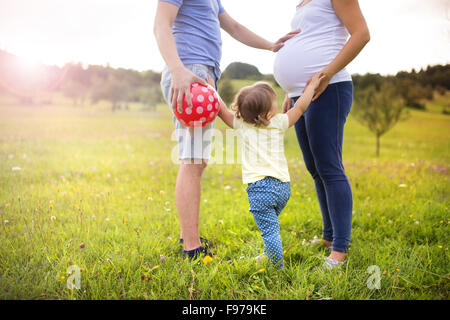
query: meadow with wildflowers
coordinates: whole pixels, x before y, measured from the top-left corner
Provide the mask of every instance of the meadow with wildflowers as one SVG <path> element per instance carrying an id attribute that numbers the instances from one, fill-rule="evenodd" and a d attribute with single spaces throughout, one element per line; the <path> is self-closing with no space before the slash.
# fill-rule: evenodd
<path id="1" fill-rule="evenodd" d="M 286 266 L 284 271 L 277 270 L 268 263 L 254 261 L 264 248 L 259 233 L 248 208 L 245 186 L 241 182 L 239 164 L 210 164 L 204 173 L 200 222 L 200 234 L 214 242 L 217 258 L 191 262 L 182 259 L 177 214 L 174 198 L 174 186 L 178 167 L 171 161 L 171 153 L 176 144 L 171 138 L 173 127 L 168 107 L 160 104 L 155 111 L 145 111 L 134 105 L 129 111 L 112 112 L 102 106 L 78 108 L 56 103 L 48 106 L 12 106 L 5 102 L 0 104 L 0 299 L 449 299 L 449 223 L 450 117 L 440 113 L 431 106 L 425 111 L 411 111 L 411 117 L 383 136 L 380 158 L 375 157 L 374 136 L 349 116 L 344 143 L 344 164 L 352 184 L 354 199 L 352 241 L 347 264 L 339 270 L 321 271 L 322 258 L 328 252 L 317 242 L 321 235 L 321 217 L 312 179 L 306 171 L 293 129 L 289 130 L 285 143 L 291 178 L 292 197 L 280 218 Z M 74 269 L 79 270 L 79 289 L 68 288 L 67 283 Z M 370 286 L 370 266 L 378 266 L 379 287 Z M 216 127 L 224 131 L 225 127 L 218 119 Z"/>

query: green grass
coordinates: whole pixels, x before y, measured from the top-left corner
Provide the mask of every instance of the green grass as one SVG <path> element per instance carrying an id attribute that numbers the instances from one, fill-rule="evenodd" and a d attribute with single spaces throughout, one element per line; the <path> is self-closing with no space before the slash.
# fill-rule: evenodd
<path id="1" fill-rule="evenodd" d="M 170 139 L 173 128 L 167 106 L 158 106 L 156 113 L 137 109 L 112 113 L 105 108 L 88 107 L 74 108 L 61 105 L 38 107 L 9 106 L 4 103 L 0 108 L 0 299 L 382 299 L 448 299 L 449 283 L 449 205 L 448 194 L 450 118 L 437 112 L 412 111 L 410 119 L 399 124 L 382 138 L 381 157 L 375 158 L 375 138 L 350 116 L 346 128 L 344 144 L 344 164 L 351 180 L 354 196 L 354 212 L 351 248 L 347 265 L 339 271 L 321 272 L 321 257 L 328 253 L 316 244 L 308 245 L 314 237 L 321 235 L 321 218 L 312 180 L 306 171 L 292 128 L 286 138 L 286 149 L 292 181 L 292 196 L 280 219 L 286 266 L 285 271 L 278 271 L 267 263 L 257 263 L 252 259 L 262 252 L 262 241 L 248 209 L 247 197 L 240 178 L 240 165 L 210 164 L 203 175 L 200 234 L 218 243 L 215 251 L 220 259 L 207 264 L 184 261 L 180 258 L 179 227 L 173 193 L 178 167 L 171 162 L 171 151 L 177 144 Z M 81 267 L 81 289 L 72 291 L 65 287 L 70 263 Z M 373 264 L 381 269 L 381 289 L 371 291 L 366 284 L 369 275 L 366 271 Z M 217 128 L 226 129 L 219 120 Z"/>

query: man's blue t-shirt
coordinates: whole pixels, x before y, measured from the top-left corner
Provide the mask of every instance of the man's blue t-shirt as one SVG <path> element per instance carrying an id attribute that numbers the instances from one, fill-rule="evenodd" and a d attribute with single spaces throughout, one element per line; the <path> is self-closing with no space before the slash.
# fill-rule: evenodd
<path id="1" fill-rule="evenodd" d="M 219 19 L 218 15 L 225 11 L 220 0 L 159 0 L 176 5 L 179 10 L 173 25 L 172 30 L 174 36 L 179 57 L 184 65 L 198 63 L 214 67 L 217 78 L 220 78 L 220 63 L 222 52 L 222 44 Z"/>

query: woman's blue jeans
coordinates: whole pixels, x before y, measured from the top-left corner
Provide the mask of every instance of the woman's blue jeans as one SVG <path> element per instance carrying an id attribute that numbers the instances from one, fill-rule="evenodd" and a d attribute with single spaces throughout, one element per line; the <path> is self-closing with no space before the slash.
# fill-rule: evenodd
<path id="1" fill-rule="evenodd" d="M 306 167 L 314 179 L 316 191 L 323 219 L 323 239 L 332 242 L 332 250 L 346 253 L 350 245 L 350 239 L 352 219 L 352 192 L 349 180 L 345 172 L 342 160 L 342 150 L 344 126 L 347 117 L 350 111 L 353 99 L 353 83 L 349 81 L 330 84 L 317 100 L 313 101 L 305 112 L 295 125 L 295 129 Z M 294 97 L 292 101 L 292 107 L 299 97 Z"/>

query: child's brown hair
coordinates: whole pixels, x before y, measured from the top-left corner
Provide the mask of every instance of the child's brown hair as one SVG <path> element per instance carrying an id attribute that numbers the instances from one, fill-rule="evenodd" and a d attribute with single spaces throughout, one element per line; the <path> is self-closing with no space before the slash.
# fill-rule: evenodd
<path id="1" fill-rule="evenodd" d="M 270 123 L 267 117 L 268 112 L 272 109 L 273 100 L 276 98 L 276 94 L 272 87 L 266 82 L 259 81 L 251 86 L 243 87 L 237 94 L 231 107 L 235 111 L 235 115 L 238 119 L 242 118 L 246 122 L 258 126 L 266 126 Z"/>

